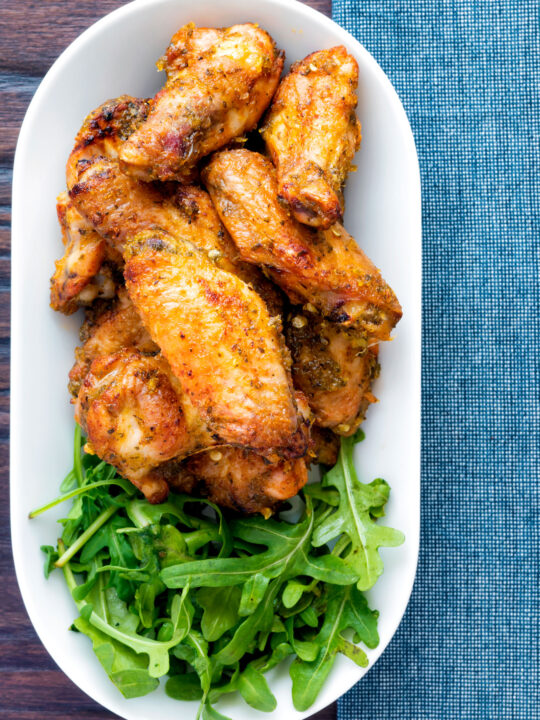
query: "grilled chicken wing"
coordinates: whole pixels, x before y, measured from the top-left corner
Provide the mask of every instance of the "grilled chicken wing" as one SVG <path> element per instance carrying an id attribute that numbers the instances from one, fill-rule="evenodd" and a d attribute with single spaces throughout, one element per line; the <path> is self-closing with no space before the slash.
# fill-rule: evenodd
<path id="1" fill-rule="evenodd" d="M 148 119 L 134 132 L 121 149 L 120 156 L 125 167 L 135 176 L 144 180 L 184 179 L 185 171 L 193 167 L 201 158 L 226 144 L 232 139 L 253 128 L 270 102 L 277 86 L 283 65 L 283 55 L 277 51 L 271 37 L 255 24 L 236 25 L 225 29 L 196 28 L 192 23 L 178 30 L 160 66 L 167 70 L 168 79 L 162 90 L 155 96 Z"/>
<path id="2" fill-rule="evenodd" d="M 269 112 L 262 133 L 278 173 L 279 199 L 287 202 L 296 220 L 312 226 L 328 228 L 336 222 L 342 220 L 343 212 L 341 189 L 351 166 L 351 161 L 360 144 L 361 138 L 360 125 L 355 114 L 357 100 L 355 92 L 358 81 L 358 64 L 342 45 L 313 53 L 300 62 L 293 65 L 290 72 L 280 84 Z"/>
<path id="3" fill-rule="evenodd" d="M 293 496 L 307 482 L 307 468 L 305 459 L 269 461 L 259 455 L 239 448 L 227 447 L 200 452 L 216 443 L 200 416 L 184 394 L 162 355 L 148 357 L 136 350 L 128 348 L 113 354 L 99 357 L 93 361 L 79 392 L 76 407 L 76 418 L 88 435 L 88 449 L 114 466 L 153 502 L 163 502 L 171 487 L 187 492 L 200 492 L 221 505 L 247 512 L 260 512 L 268 516 L 278 502 Z"/>
<path id="4" fill-rule="evenodd" d="M 158 344 L 183 388 L 221 443 L 238 445 L 266 453 L 274 451 L 300 456 L 306 451 L 303 435 L 293 442 L 299 421 L 288 373 L 289 359 L 280 334 L 263 301 L 248 285 L 231 273 L 221 270 L 190 243 L 157 232 L 138 235 L 130 245 L 126 260 L 125 275 L 128 291 L 152 338 Z"/>
<path id="5" fill-rule="evenodd" d="M 372 383 L 379 373 L 377 358 L 377 345 L 368 347 L 367 338 L 355 329 L 326 321 L 311 312 L 292 314 L 286 325 L 286 338 L 293 357 L 293 379 L 295 384 L 307 397 L 317 425 L 334 430 L 338 434 L 346 436 L 353 434 L 364 418 L 368 407 L 376 399 L 371 391 Z"/>
<path id="6" fill-rule="evenodd" d="M 142 491 L 151 502 L 160 502 L 168 493 L 168 485 L 154 468 L 173 458 L 184 457 L 214 443 L 209 432 L 178 387 L 177 382 L 162 356 L 145 357 L 138 350 L 126 349 L 114 354 L 101 356 L 93 361 L 78 394 L 75 417 L 87 435 L 90 447 L 100 458 L 113 465 Z"/>
<path id="7" fill-rule="evenodd" d="M 78 134 L 67 167 L 67 180 L 70 197 L 68 202 L 73 213 L 79 212 L 81 223 L 85 220 L 95 232 L 107 240 L 107 254 L 114 253 L 117 264 L 123 264 L 122 255 L 126 239 L 145 229 L 161 229 L 172 235 L 186 238 L 199 248 L 206 251 L 214 263 L 220 268 L 234 273 L 253 286 L 266 301 L 274 315 L 282 310 L 282 298 L 280 292 L 256 267 L 240 260 L 238 251 L 222 225 L 208 194 L 200 188 L 192 185 L 177 186 L 168 195 L 163 191 L 122 173 L 117 157 L 119 149 L 127 134 L 144 119 L 147 108 L 146 103 L 124 95 L 100 106 L 89 115 Z"/>
<path id="8" fill-rule="evenodd" d="M 394 293 L 384 280 L 378 270 L 342 226 L 337 223 L 327 230 L 313 230 L 296 222 L 278 202 L 275 171 L 270 161 L 257 153 L 240 149 L 217 153 L 203 172 L 203 178 L 223 222 L 239 250 L 242 259 L 264 267 L 275 282 L 280 285 L 295 303 L 311 303 L 320 313 L 334 321 L 356 326 L 371 338 L 388 340 L 392 329 L 401 317 L 401 308 Z"/>
<path id="9" fill-rule="evenodd" d="M 278 503 L 295 496 L 306 483 L 308 478 L 306 460 L 302 458 L 291 461 L 286 460 L 270 463 L 264 458 L 252 452 L 236 448 L 224 447 L 192 456 L 179 465 L 172 463 L 162 469 L 171 487 L 177 490 L 207 497 L 221 506 L 248 513 L 260 512 L 267 518 Z"/>
<path id="10" fill-rule="evenodd" d="M 51 308 L 69 315 L 76 311 L 80 305 L 90 304 L 96 298 L 111 299 L 115 293 L 115 284 L 109 267 L 100 272 L 103 263 L 107 255 L 106 241 L 97 233 L 89 222 L 77 211 L 66 193 L 62 193 L 57 200 L 57 212 L 65 248 L 64 256 L 55 263 L 55 272 L 51 279 Z"/>

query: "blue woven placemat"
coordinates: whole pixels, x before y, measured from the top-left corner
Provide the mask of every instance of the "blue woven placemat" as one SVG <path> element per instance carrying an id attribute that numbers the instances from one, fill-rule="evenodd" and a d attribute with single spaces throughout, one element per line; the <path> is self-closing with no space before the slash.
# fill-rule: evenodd
<path id="1" fill-rule="evenodd" d="M 339 720 L 535 720 L 540 718 L 539 637 L 539 526 L 540 424 L 539 341 L 540 67 L 538 2 L 529 0 L 334 0 L 333 17 L 371 51 L 396 88 L 411 122 L 420 160 L 423 198 L 424 297 L 422 463 L 422 532 L 418 575 L 408 610 L 394 639 L 372 671 L 339 702 Z"/>

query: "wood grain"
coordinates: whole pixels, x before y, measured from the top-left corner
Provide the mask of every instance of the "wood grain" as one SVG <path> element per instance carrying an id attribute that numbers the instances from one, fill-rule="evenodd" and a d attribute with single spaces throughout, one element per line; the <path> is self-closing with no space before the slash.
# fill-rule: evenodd
<path id="1" fill-rule="evenodd" d="M 12 164 L 17 136 L 25 111 L 41 79 L 57 56 L 85 29 L 102 16 L 126 3 L 121 0 L 45 0 L 0 0 L 0 47 L 2 51 L 0 62 L 0 144 L 0 472 L 4 489 L 8 486 L 9 464 L 9 277 Z M 38 639 L 24 609 L 16 581 L 12 562 L 9 531 L 9 504 L 4 501 L 0 506 L 0 584 L 3 590 L 0 618 L 0 717 L 4 720 L 103 720 L 117 717 L 99 706 L 79 690 L 56 666 Z M 331 0 L 305 0 L 307 4 L 330 16 Z M 335 704 L 314 716 L 317 720 L 335 720 L 336 712 Z"/>

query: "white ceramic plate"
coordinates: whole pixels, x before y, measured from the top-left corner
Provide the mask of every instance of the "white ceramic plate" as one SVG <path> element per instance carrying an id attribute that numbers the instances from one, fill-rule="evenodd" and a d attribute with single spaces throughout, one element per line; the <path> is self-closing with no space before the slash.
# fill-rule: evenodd
<path id="1" fill-rule="evenodd" d="M 403 530 L 407 541 L 398 549 L 383 550 L 385 573 L 369 596 L 371 606 L 380 610 L 380 646 L 368 653 L 371 666 L 387 646 L 405 611 L 415 575 L 419 536 L 421 255 L 420 188 L 418 165 L 412 134 L 402 106 L 388 79 L 367 51 L 345 31 L 319 13 L 293 0 L 138 0 L 111 13 L 80 36 L 57 60 L 36 92 L 23 124 L 16 153 L 13 194 L 13 256 L 11 457 L 11 511 L 13 550 L 19 584 L 30 619 L 47 650 L 65 673 L 85 692 L 110 710 L 129 720 L 194 718 L 195 702 L 189 708 L 167 698 L 162 688 L 143 698 L 125 700 L 110 682 L 94 655 L 87 637 L 67 630 L 77 612 L 59 572 L 45 582 L 40 544 L 53 544 L 58 533 L 57 519 L 67 512 L 63 506 L 30 522 L 27 512 L 56 496 L 60 482 L 71 465 L 73 415 L 65 387 L 81 318 L 63 317 L 48 308 L 49 277 L 62 250 L 55 212 L 55 197 L 65 187 L 64 168 L 75 135 L 87 113 L 106 99 L 125 93 L 143 97 L 152 96 L 163 82 L 154 65 L 177 28 L 189 21 L 208 26 L 224 26 L 247 21 L 259 22 L 286 52 L 288 62 L 298 60 L 315 50 L 343 43 L 356 58 L 360 67 L 358 114 L 362 123 L 363 144 L 357 158 L 358 172 L 348 178 L 345 224 L 397 293 L 405 312 L 393 340 L 381 350 L 382 373 L 375 390 L 381 402 L 370 409 L 364 428 L 368 439 L 358 448 L 358 470 L 365 481 L 382 475 L 393 487 L 386 523 Z M 306 717 L 343 695 L 365 672 L 340 655 L 317 701 L 307 713 L 297 713 L 292 706 L 287 666 L 278 668 L 268 678 L 279 702 L 273 716 L 282 720 Z M 237 720 L 251 720 L 259 714 L 232 696 L 218 705 L 218 709 Z"/>

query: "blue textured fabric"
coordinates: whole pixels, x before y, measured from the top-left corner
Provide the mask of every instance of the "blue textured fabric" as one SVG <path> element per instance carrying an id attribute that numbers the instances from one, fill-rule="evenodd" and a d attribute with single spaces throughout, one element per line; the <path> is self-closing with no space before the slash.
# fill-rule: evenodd
<path id="1" fill-rule="evenodd" d="M 540 466 L 539 333 L 540 74 L 538 2 L 529 0 L 334 0 L 333 17 L 371 52 L 392 81 L 410 119 L 419 154 L 423 197 L 424 293 L 421 550 L 416 583 L 407 613 L 394 639 L 373 669 L 339 702 L 339 720 L 535 720 L 540 718 L 539 637 L 539 470 Z"/>

